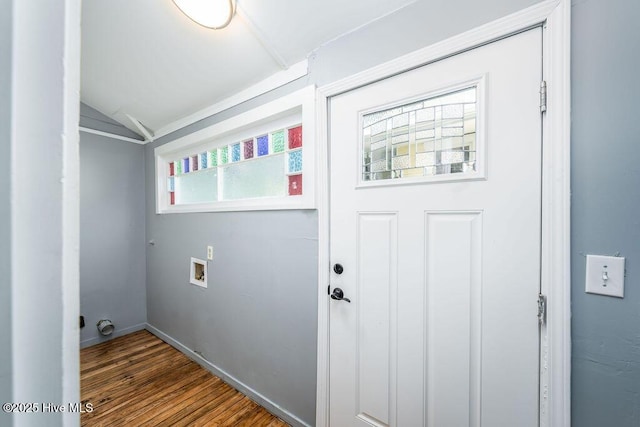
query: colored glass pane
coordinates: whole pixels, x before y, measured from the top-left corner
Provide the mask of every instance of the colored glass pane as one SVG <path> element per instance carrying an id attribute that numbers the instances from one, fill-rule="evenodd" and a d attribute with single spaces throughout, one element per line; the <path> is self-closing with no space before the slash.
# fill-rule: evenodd
<path id="1" fill-rule="evenodd" d="M 168 191 L 170 192 L 174 192 L 175 190 L 175 178 L 173 177 L 169 177 L 167 187 L 168 185 Z"/>
<path id="2" fill-rule="evenodd" d="M 175 205 L 175 192 L 171 192 L 170 195 L 170 203 L 171 205 Z"/>
<path id="3" fill-rule="evenodd" d="M 220 164 L 224 164 L 228 163 L 229 158 L 228 157 L 228 146 L 225 146 L 220 148 Z"/>
<path id="4" fill-rule="evenodd" d="M 275 153 L 283 152 L 285 148 L 285 135 L 284 130 L 283 130 L 276 132 L 272 133 L 272 142 L 274 154 Z"/>
<path id="5" fill-rule="evenodd" d="M 236 143 L 231 146 L 232 148 L 232 160 L 233 162 L 237 162 L 240 161 L 241 155 L 240 143 Z"/>
<path id="6" fill-rule="evenodd" d="M 249 159 L 253 158 L 254 153 L 254 149 L 253 140 L 248 140 L 243 143 L 244 149 L 244 157 L 245 159 Z"/>
<path id="7" fill-rule="evenodd" d="M 288 154 L 288 169 L 289 173 L 299 172 L 302 171 L 302 153 L 301 149 L 296 151 L 290 152 Z"/>
<path id="8" fill-rule="evenodd" d="M 263 156 L 269 154 L 269 148 L 268 137 L 267 135 L 263 135 L 256 138 L 258 147 L 258 156 Z"/>
<path id="9" fill-rule="evenodd" d="M 218 160 L 218 155 L 217 150 L 213 150 L 208 152 L 209 162 L 208 160 L 209 166 L 210 167 L 212 167 L 217 166 Z"/>
<path id="10" fill-rule="evenodd" d="M 193 171 L 197 171 L 199 168 L 199 166 L 198 155 L 195 155 L 191 157 L 192 165 L 192 169 Z"/>
<path id="11" fill-rule="evenodd" d="M 289 184 L 288 187 L 288 191 L 289 195 L 302 195 L 302 175 L 292 175 L 288 177 Z"/>
<path id="12" fill-rule="evenodd" d="M 184 158 L 182 162 L 183 162 L 183 172 L 185 173 L 189 173 L 190 169 L 190 159 L 188 158 Z"/>
<path id="13" fill-rule="evenodd" d="M 169 164 L 169 176 L 173 176 L 175 175 L 174 168 L 174 164 L 175 163 L 171 162 Z"/>
<path id="14" fill-rule="evenodd" d="M 182 174 L 182 161 L 177 161 L 175 162 L 174 162 L 176 166 L 176 175 L 178 175 Z"/>
<path id="15" fill-rule="evenodd" d="M 298 126 L 288 130 L 288 135 L 289 141 L 288 145 L 290 150 L 291 149 L 298 148 L 302 146 L 302 126 Z"/>
<path id="16" fill-rule="evenodd" d="M 206 169 L 208 166 L 208 156 L 206 152 L 199 155 L 200 159 L 200 169 Z"/>

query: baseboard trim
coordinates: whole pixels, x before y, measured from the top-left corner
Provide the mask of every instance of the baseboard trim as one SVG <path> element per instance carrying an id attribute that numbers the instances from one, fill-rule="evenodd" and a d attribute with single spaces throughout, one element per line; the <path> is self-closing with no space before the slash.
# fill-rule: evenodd
<path id="1" fill-rule="evenodd" d="M 178 350 L 197 363 L 254 401 L 262 406 L 268 411 L 278 417 L 295 427 L 312 427 L 306 423 L 296 416 L 259 393 L 247 385 L 240 381 L 190 349 L 177 340 L 148 323 L 146 323 L 145 329 Z"/>
<path id="2" fill-rule="evenodd" d="M 121 329 L 117 329 L 113 334 L 108 337 L 101 337 L 101 336 L 90 338 L 80 342 L 80 347 L 81 349 L 108 341 L 115 338 L 145 329 L 146 327 L 146 323 L 141 323 L 125 328 Z"/>

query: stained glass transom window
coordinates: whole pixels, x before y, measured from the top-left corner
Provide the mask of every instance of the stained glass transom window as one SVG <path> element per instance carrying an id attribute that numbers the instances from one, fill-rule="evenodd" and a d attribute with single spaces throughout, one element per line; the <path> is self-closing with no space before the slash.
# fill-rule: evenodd
<path id="1" fill-rule="evenodd" d="M 222 145 L 214 149 L 183 157 L 168 164 L 167 190 L 169 194 L 168 198 L 170 205 L 180 205 L 252 198 L 295 196 L 302 195 L 302 158 L 302 125 L 296 125 L 289 128 L 275 130 L 266 134 L 257 135 L 253 138 Z"/>
<path id="2" fill-rule="evenodd" d="M 388 109 L 365 114 L 362 119 L 362 142 L 363 146 L 362 171 L 362 181 L 368 181 L 423 177 L 450 174 L 463 174 L 477 171 L 476 111 L 477 107 L 477 87 L 473 86 L 462 90 Z"/>

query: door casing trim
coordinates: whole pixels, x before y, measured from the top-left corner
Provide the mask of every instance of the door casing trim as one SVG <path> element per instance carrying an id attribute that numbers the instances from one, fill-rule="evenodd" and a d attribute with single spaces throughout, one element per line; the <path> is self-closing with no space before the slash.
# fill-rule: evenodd
<path id="1" fill-rule="evenodd" d="M 528 8 L 492 22 L 319 88 L 316 97 L 317 103 L 318 197 L 319 243 L 318 268 L 318 321 L 316 427 L 329 426 L 329 299 L 327 295 L 330 268 L 329 247 L 330 214 L 329 207 L 328 105 L 331 97 L 497 40 L 539 25 L 543 25 L 543 77 L 547 83 L 549 97 L 543 119 L 542 193 L 541 274 L 541 292 L 547 296 L 547 322 L 541 328 L 539 427 L 570 427 L 570 395 L 571 353 L 570 306 L 570 27 L 570 0 L 546 0 Z"/>

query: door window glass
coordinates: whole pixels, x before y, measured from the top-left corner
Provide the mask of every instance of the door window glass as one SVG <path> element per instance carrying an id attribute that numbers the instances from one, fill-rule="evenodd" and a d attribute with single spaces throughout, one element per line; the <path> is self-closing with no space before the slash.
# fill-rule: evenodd
<path id="1" fill-rule="evenodd" d="M 362 174 L 362 181 L 384 180 L 452 174 L 464 174 L 476 171 L 476 123 L 477 87 L 474 86 L 450 93 L 395 107 L 365 114 L 362 119 L 362 141 L 363 145 Z"/>

